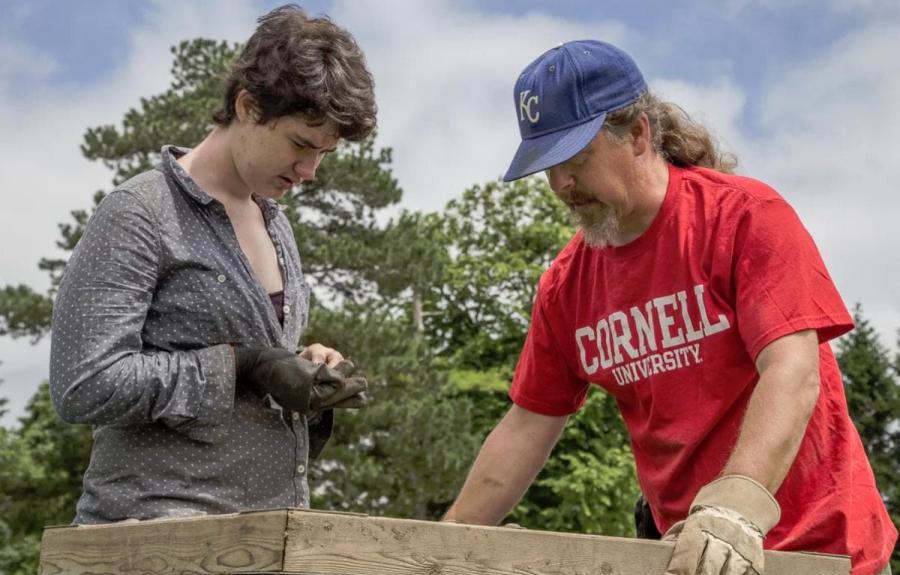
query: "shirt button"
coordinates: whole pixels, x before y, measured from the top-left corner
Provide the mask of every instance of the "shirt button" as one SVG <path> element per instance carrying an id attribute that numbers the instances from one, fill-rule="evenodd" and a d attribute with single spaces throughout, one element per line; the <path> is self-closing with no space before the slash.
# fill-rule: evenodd
<path id="1" fill-rule="evenodd" d="M 294 421 L 298 421 L 300 418 L 300 413 L 296 411 L 293 411 L 292 414 L 292 418 Z"/>
<path id="2" fill-rule="evenodd" d="M 283 312 L 286 314 L 290 312 L 290 306 L 288 305 L 284 305 L 283 308 Z"/>
<path id="3" fill-rule="evenodd" d="M 305 465 L 301 464 L 297 466 L 297 471 L 300 475 L 301 474 L 305 473 L 306 469 Z"/>
<path id="4" fill-rule="evenodd" d="M 224 283 L 226 280 L 226 276 L 223 274 L 219 274 L 216 279 L 217 279 L 218 283 Z"/>
<path id="5" fill-rule="evenodd" d="M 278 259 L 279 263 L 283 266 L 285 263 L 285 261 L 283 257 L 279 257 Z"/>

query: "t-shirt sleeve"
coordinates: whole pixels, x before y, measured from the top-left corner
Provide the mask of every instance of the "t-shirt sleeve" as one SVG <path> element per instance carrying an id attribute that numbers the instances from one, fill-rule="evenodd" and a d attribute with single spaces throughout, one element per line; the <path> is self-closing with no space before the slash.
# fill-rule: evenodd
<path id="1" fill-rule="evenodd" d="M 517 365 L 509 395 L 514 403 L 532 412 L 550 416 L 563 416 L 576 412 L 584 403 L 589 383 L 577 377 L 565 360 L 552 331 L 544 308 L 544 304 L 540 292 L 534 303 L 530 328 Z"/>
<path id="2" fill-rule="evenodd" d="M 782 336 L 808 329 L 816 329 L 821 343 L 846 333 L 853 327 L 852 319 L 837 290 L 811 237 L 792 208 L 782 198 L 757 202 L 744 215 L 736 231 L 735 277 L 736 307 L 739 329 L 747 350 L 754 359 L 765 346 Z"/>

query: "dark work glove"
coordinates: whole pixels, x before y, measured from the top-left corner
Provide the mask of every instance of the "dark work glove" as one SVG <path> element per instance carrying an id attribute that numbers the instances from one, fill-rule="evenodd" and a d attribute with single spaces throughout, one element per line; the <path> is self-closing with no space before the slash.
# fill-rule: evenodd
<path id="1" fill-rule="evenodd" d="M 320 406 L 312 410 L 343 408 L 361 408 L 368 402 L 365 393 L 367 389 L 367 382 L 363 376 L 352 376 L 355 366 L 348 360 L 342 360 L 334 368 L 330 368 L 323 364 L 311 364 L 320 366 L 317 372 L 310 402 Z M 301 358 L 301 362 L 312 363 Z"/>
<path id="2" fill-rule="evenodd" d="M 235 347 L 236 380 L 238 384 L 262 396 L 269 394 L 284 408 L 305 414 L 335 407 L 361 407 L 365 402 L 363 393 L 367 387 L 367 381 L 361 377 L 345 377 L 342 372 L 322 364 L 314 363 L 299 357 L 293 352 L 279 348 L 249 348 Z M 352 371 L 352 364 L 342 367 L 345 373 Z"/>

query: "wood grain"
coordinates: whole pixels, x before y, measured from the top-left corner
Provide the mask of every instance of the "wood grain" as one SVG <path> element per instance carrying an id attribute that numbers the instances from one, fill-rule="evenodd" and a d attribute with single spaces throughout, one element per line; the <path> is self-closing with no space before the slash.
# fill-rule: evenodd
<path id="1" fill-rule="evenodd" d="M 92 526 L 49 528 L 44 531 L 40 564 L 40 575 L 98 575 L 191 574 L 278 573 L 282 570 L 286 510 L 160 520 Z"/>
<path id="2" fill-rule="evenodd" d="M 306 575 L 662 575 L 674 544 L 654 541 L 492 527 L 484 527 L 290 509 L 204 517 L 113 524 L 100 526 L 47 528 L 44 533 L 40 574 L 45 575 L 124 575 L 171 574 L 186 575 L 274 573 Z M 766 575 L 848 575 L 848 558 L 813 554 L 766 552 Z"/>
<path id="3" fill-rule="evenodd" d="M 663 575 L 673 547 L 673 543 L 494 527 L 483 527 L 374 517 L 366 518 L 316 515 L 299 510 L 289 512 L 284 565 L 287 572 L 323 575 L 568 575 Z M 848 575 L 849 559 L 813 554 L 766 552 L 766 575 Z"/>

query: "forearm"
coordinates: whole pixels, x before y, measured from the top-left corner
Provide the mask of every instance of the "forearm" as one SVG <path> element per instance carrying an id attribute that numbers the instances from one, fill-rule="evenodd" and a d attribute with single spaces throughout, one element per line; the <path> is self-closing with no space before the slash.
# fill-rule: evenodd
<path id="1" fill-rule="evenodd" d="M 524 494 L 528 487 L 542 467 L 547 457 L 517 457 L 515 446 L 511 449 L 501 446 L 503 442 L 497 438 L 498 429 L 491 434 L 483 446 L 469 474 L 458 498 L 446 515 L 445 519 L 474 524 L 496 525 L 507 515 Z"/>
<path id="2" fill-rule="evenodd" d="M 805 330 L 784 336 L 771 342 L 762 349 L 755 360 L 759 378 L 752 392 L 735 446 L 720 476 L 702 487 L 690 505 L 687 518 L 671 527 L 665 536 L 676 541 L 666 573 L 763 573 L 765 561 L 763 550 L 764 537 L 780 522 L 781 510 L 775 496 L 798 452 L 809 420 L 815 408 L 819 393 L 818 336 L 815 330 Z"/>
<path id="3" fill-rule="evenodd" d="M 234 392 L 234 366 L 232 354 L 227 344 L 198 350 L 167 352 L 163 351 L 123 353 L 97 358 L 96 363 L 84 362 L 64 366 L 56 361 L 57 369 L 51 369 L 50 382 L 55 404 L 60 415 L 66 421 L 81 423 L 121 425 L 160 422 L 174 428 L 189 423 L 214 424 L 226 420 L 232 411 Z"/>
<path id="4" fill-rule="evenodd" d="M 816 343 L 807 341 L 807 361 L 770 361 L 761 372 L 760 378 L 748 406 L 736 445 L 722 473 L 724 475 L 734 474 L 748 476 L 760 482 L 772 494 L 778 490 L 795 458 L 819 396 L 819 376 Z M 815 338 L 815 332 L 811 332 L 806 338 Z"/>
<path id="5" fill-rule="evenodd" d="M 72 422 L 121 425 L 159 421 L 174 427 L 190 422 L 216 423 L 229 415 L 233 399 L 234 361 L 226 345 L 181 351 L 146 349 L 142 334 L 150 307 L 156 296 L 161 270 L 159 234 L 155 216 L 142 201 L 130 192 L 116 191 L 105 198 L 90 221 L 69 262 L 54 305 L 51 343 L 50 384 L 54 403 L 63 418 Z"/>
<path id="6" fill-rule="evenodd" d="M 566 418 L 552 418 L 526 413 L 520 408 L 514 406 L 487 438 L 467 478 L 459 496 L 446 515 L 444 519 L 475 524 L 496 525 L 507 515 L 521 498 L 545 463 L 565 424 Z M 537 426 L 524 422 L 523 418 L 531 420 L 539 417 Z"/>

